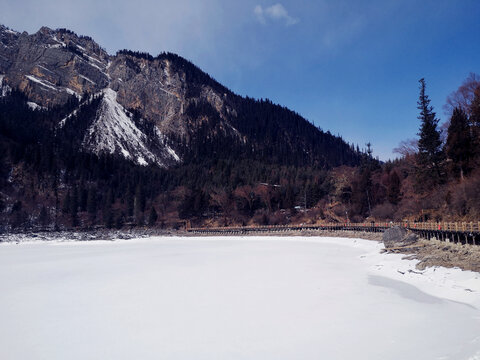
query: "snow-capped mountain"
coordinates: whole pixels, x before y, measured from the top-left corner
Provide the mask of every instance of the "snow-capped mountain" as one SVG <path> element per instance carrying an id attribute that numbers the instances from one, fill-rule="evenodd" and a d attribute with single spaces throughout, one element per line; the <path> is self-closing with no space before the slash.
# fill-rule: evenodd
<path id="1" fill-rule="evenodd" d="M 117 155 L 141 165 L 154 164 L 165 168 L 201 157 L 216 157 L 228 154 L 239 158 L 256 156 L 275 163 L 314 163 L 327 166 L 356 163 L 359 157 L 342 139 L 323 132 L 295 113 L 266 101 L 257 101 L 234 94 L 191 63 L 177 55 L 164 53 L 154 57 L 148 54 L 122 50 L 111 56 L 90 37 L 80 36 L 66 29 L 53 30 L 43 26 L 36 34 L 20 33 L 0 25 L 0 96 L 6 96 L 13 88 L 20 91 L 27 97 L 29 109 L 46 111 L 74 102 L 79 106 L 56 125 L 60 129 L 67 123 L 75 127 L 76 115 L 91 96 L 100 96 L 101 100 L 87 126 L 78 126 L 79 150 L 99 154 L 103 153 Z"/>

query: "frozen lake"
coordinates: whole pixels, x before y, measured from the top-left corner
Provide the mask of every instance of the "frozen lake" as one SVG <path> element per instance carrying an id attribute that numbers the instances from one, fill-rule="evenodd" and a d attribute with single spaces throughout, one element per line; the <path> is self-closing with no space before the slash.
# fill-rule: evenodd
<path id="1" fill-rule="evenodd" d="M 379 254 L 382 244 L 357 239 L 320 238 L 229 237 L 225 238 L 158 238 L 108 242 L 36 242 L 0 244 L 0 360 L 73 359 L 180 359 L 184 360 L 241 359 L 277 360 L 340 359 L 480 359 L 480 277 L 478 273 L 439 268 L 417 273 L 413 261 L 402 260 L 400 255 Z"/>

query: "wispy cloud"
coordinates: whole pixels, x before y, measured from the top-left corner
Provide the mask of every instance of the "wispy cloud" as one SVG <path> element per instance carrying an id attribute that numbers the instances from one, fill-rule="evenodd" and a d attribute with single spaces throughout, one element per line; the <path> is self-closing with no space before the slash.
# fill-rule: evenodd
<path id="1" fill-rule="evenodd" d="M 260 5 L 256 5 L 253 12 L 257 20 L 262 24 L 266 24 L 268 20 L 285 22 L 285 25 L 289 26 L 297 24 L 299 21 L 299 19 L 291 16 L 283 5 L 279 3 L 265 8 Z"/>

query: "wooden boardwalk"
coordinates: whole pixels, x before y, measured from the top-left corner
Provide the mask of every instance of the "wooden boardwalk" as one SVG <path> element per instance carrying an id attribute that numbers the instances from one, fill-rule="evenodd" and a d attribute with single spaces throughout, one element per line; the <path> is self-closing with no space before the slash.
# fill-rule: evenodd
<path id="1" fill-rule="evenodd" d="M 422 238 L 427 239 L 435 239 L 452 242 L 465 244 L 480 245 L 480 222 L 447 222 L 429 223 L 403 222 L 399 223 L 387 222 L 366 222 L 362 223 L 331 223 L 311 225 L 304 224 L 294 225 L 254 226 L 234 227 L 191 228 L 186 230 L 191 234 L 212 235 L 240 235 L 295 232 L 317 232 L 320 234 L 325 231 L 333 231 L 382 232 L 391 227 L 399 226 L 409 230 L 417 234 Z"/>

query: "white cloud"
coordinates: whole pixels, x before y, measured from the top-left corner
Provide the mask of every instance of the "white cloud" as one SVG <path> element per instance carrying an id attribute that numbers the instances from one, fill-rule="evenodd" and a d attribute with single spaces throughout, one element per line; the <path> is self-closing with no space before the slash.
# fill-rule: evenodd
<path id="1" fill-rule="evenodd" d="M 266 20 L 264 16 L 264 12 L 262 6 L 258 5 L 254 7 L 254 14 L 259 22 L 262 24 L 266 24 Z"/>
<path id="2" fill-rule="evenodd" d="M 299 21 L 299 19 L 294 17 L 290 16 L 288 12 L 282 4 L 278 3 L 264 9 L 261 5 L 256 5 L 254 9 L 254 14 L 258 21 L 262 24 L 266 24 L 268 19 L 275 21 L 284 21 L 286 26 L 296 25 Z"/>

